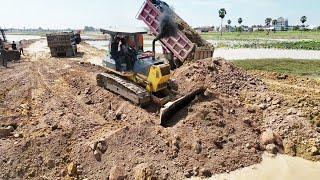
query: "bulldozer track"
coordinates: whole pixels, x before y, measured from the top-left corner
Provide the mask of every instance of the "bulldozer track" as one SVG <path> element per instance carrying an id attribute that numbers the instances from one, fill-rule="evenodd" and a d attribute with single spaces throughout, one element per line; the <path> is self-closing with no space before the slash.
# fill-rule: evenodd
<path id="1" fill-rule="evenodd" d="M 143 88 L 135 84 L 134 84 L 127 80 L 121 78 L 115 75 L 107 73 L 102 73 L 97 75 L 97 81 L 99 86 L 111 91 L 122 96 L 123 97 L 131 101 L 135 104 L 140 105 L 144 105 L 150 102 L 151 98 L 150 93 L 149 93 Z"/>

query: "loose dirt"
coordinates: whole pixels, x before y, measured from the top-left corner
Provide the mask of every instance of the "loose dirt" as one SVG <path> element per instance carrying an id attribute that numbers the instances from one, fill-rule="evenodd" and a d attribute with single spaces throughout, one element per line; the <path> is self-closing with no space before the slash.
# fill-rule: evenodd
<path id="1" fill-rule="evenodd" d="M 284 124 L 275 125 L 266 120 L 274 113 L 279 113 L 286 117 L 283 113 L 289 104 L 282 103 L 269 106 L 274 110 L 255 107 L 265 94 L 274 100 L 281 99 L 281 94 L 270 93 L 264 82 L 240 70 L 230 63 L 220 59 L 208 59 L 187 64 L 175 72 L 172 79 L 171 88 L 182 95 L 197 87 L 203 87 L 207 88 L 206 92 L 198 97 L 189 105 L 177 113 L 171 120 L 171 124 L 167 127 L 163 127 L 157 124 L 159 117 L 157 109 L 151 106 L 144 109 L 136 106 L 120 97 L 97 86 L 95 78 L 97 73 L 104 72 L 104 68 L 88 63 L 95 59 L 103 58 L 105 53 L 83 43 L 79 47 L 80 56 L 73 58 L 51 58 L 48 51 L 29 52 L 21 63 L 10 64 L 8 69 L 1 69 L 0 94 L 0 123 L 2 127 L 13 126 L 11 135 L 0 139 L 0 178 L 5 179 L 55 179 L 72 178 L 105 179 L 109 177 L 109 171 L 113 169 L 112 177 L 118 174 L 129 179 L 136 177 L 156 177 L 160 179 L 180 179 L 193 176 L 210 176 L 217 173 L 229 172 L 244 167 L 259 163 L 262 159 L 263 148 L 260 144 L 261 133 L 267 128 L 271 128 L 280 134 L 284 139 L 293 137 Z M 297 136 L 305 139 L 316 132 L 314 126 L 304 120 L 300 120 L 309 131 L 300 135 L 297 127 Z M 281 132 L 277 127 L 287 131 Z"/>
<path id="2" fill-rule="evenodd" d="M 284 139 L 285 153 L 295 156 L 302 157 L 309 160 L 318 161 L 320 160 L 319 152 L 320 144 L 320 140 L 319 136 L 320 130 L 320 90 L 319 92 L 320 84 L 319 79 L 281 74 L 275 73 L 253 71 L 249 73 L 261 79 L 265 82 L 269 89 L 268 93 L 251 93 L 243 94 L 244 101 L 254 106 L 259 107 L 264 109 L 264 127 L 273 129 L 275 131 Z"/>

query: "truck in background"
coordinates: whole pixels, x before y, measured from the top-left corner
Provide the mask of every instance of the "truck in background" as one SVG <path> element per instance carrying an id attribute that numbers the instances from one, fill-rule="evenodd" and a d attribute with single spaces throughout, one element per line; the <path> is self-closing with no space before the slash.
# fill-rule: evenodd
<path id="1" fill-rule="evenodd" d="M 80 32 L 75 33 L 73 32 L 58 32 L 60 33 L 56 33 L 46 34 L 48 45 L 49 49 L 50 47 L 51 56 L 54 57 L 71 57 L 76 55 L 77 53 L 77 43 L 78 45 L 81 41 L 81 39 Z"/>
<path id="2" fill-rule="evenodd" d="M 11 48 L 11 44 L 8 41 L 6 36 L 5 31 L 4 29 L 0 29 L 0 60 L 2 63 L 0 65 L 5 66 L 6 66 L 7 62 L 12 61 L 17 61 L 21 59 L 21 53 L 17 50 L 13 50 L 9 48 Z"/>

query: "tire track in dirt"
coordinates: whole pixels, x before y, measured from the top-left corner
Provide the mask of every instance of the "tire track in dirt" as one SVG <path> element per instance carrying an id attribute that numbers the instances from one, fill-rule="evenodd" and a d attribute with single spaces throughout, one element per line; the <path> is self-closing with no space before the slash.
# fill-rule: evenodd
<path id="1" fill-rule="evenodd" d="M 46 62 L 46 64 L 42 63 L 39 66 L 38 72 L 41 78 L 41 81 L 45 83 L 46 87 L 52 92 L 54 93 L 54 97 L 59 101 L 65 101 L 69 103 L 67 104 L 77 104 L 78 110 L 82 112 L 84 113 L 82 114 L 89 114 L 93 116 L 92 119 L 95 119 L 97 124 L 98 123 L 102 124 L 105 122 L 103 117 L 90 113 L 92 110 L 89 106 L 84 103 L 80 98 L 69 92 L 72 92 L 72 89 L 65 78 L 64 77 L 64 73 L 60 74 L 59 72 L 57 73 L 61 75 L 58 77 L 52 74 L 48 74 L 53 67 L 52 66 L 52 62 Z M 50 78 L 51 81 L 53 79 L 58 80 L 59 85 L 55 85 L 55 84 L 51 85 L 47 82 Z M 53 66 L 57 66 L 62 67 L 67 64 L 66 63 L 56 62 L 53 63 L 57 63 Z M 71 70 L 71 68 L 67 70 Z"/>

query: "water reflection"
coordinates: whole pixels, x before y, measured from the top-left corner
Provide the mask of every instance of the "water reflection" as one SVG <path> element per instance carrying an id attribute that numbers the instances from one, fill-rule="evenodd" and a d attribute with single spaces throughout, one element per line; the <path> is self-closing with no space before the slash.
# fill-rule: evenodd
<path id="1" fill-rule="evenodd" d="M 314 162 L 295 157 L 291 157 L 286 155 L 279 155 L 275 157 L 270 156 L 265 154 L 263 157 L 263 162 L 260 164 L 245 168 L 232 172 L 228 174 L 221 174 L 213 176 L 210 180 L 303 180 L 316 179 L 320 179 L 320 162 Z"/>

